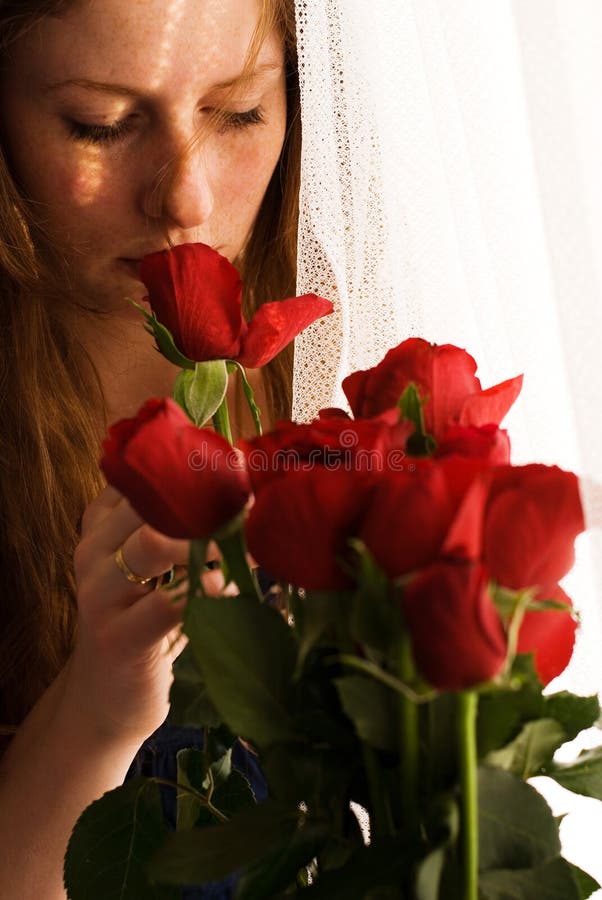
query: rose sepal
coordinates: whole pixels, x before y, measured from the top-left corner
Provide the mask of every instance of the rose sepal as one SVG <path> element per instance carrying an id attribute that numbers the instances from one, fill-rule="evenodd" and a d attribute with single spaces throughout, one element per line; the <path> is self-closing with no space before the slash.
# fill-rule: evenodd
<path id="1" fill-rule="evenodd" d="M 184 355 L 176 346 L 171 332 L 163 325 L 159 322 L 154 313 L 150 313 L 139 303 L 130 299 L 130 301 L 136 308 L 142 312 L 146 320 L 145 329 L 147 332 L 155 337 L 157 348 L 162 355 L 176 366 L 183 369 L 195 369 L 195 362 Z"/>
<path id="2" fill-rule="evenodd" d="M 425 401 L 421 397 L 415 383 L 410 382 L 404 390 L 399 400 L 398 404 L 401 414 L 401 419 L 413 422 L 416 431 L 408 438 L 407 449 L 412 455 L 423 456 L 431 456 L 438 444 L 433 436 L 426 432 L 425 427 L 423 408 Z"/>
<path id="3" fill-rule="evenodd" d="M 174 399 L 197 426 L 201 427 L 213 418 L 224 401 L 228 385 L 228 375 L 225 361 L 213 361 L 194 364 L 194 369 L 187 368 L 183 369 L 176 380 L 173 393 Z"/>
<path id="4" fill-rule="evenodd" d="M 244 366 L 234 360 L 227 360 L 227 368 L 229 373 L 238 371 L 242 380 L 243 389 L 249 410 L 253 420 L 257 436 L 262 436 L 261 412 L 254 399 L 254 393 L 248 380 Z"/>

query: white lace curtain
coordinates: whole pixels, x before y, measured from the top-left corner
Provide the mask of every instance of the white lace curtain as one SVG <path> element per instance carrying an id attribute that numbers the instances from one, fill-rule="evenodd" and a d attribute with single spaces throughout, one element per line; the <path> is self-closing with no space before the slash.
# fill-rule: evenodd
<path id="1" fill-rule="evenodd" d="M 602 490 L 602 81 L 602 2 L 594 0 L 297 0 L 304 141 L 299 254 L 299 293 L 313 290 L 335 301 L 338 313 L 296 341 L 294 416 L 310 419 L 320 407 L 344 403 L 337 385 L 347 372 L 375 364 L 389 348 L 411 334 L 464 347 L 476 358 L 484 387 L 524 371 L 524 392 L 505 422 L 513 440 L 513 461 L 556 463 L 583 476 L 588 523 L 599 528 L 578 539 L 578 563 L 565 584 L 583 615 L 578 648 L 564 683 L 580 693 L 602 689 Z"/>

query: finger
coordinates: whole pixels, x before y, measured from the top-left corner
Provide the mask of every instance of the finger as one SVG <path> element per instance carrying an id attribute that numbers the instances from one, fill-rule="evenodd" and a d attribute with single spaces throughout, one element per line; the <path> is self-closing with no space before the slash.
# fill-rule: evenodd
<path id="1" fill-rule="evenodd" d="M 186 598 L 174 601 L 167 592 L 155 590 L 142 597 L 135 603 L 125 610 L 120 618 L 119 638 L 116 640 L 123 640 L 123 649 L 128 651 L 133 657 L 138 653 L 142 653 L 150 650 L 182 623 L 186 602 Z"/>
<path id="2" fill-rule="evenodd" d="M 81 532 L 82 536 L 97 527 L 98 523 L 102 520 L 125 499 L 121 493 L 111 486 L 106 486 L 87 506 L 82 516 L 81 525 Z"/>
<path id="3" fill-rule="evenodd" d="M 147 577 L 160 575 L 174 566 L 179 567 L 188 565 L 190 553 L 190 542 L 186 540 L 179 540 L 166 537 L 147 525 L 142 525 L 129 535 L 125 541 L 116 548 L 115 552 L 120 549 L 125 563 L 132 571 L 142 577 Z M 116 557 L 111 548 L 111 558 Z"/>
<path id="4" fill-rule="evenodd" d="M 203 573 L 201 580 L 204 593 L 209 596 L 215 597 L 220 595 L 223 591 L 225 587 L 225 581 L 223 573 L 221 569 L 216 569 Z"/>
<path id="5" fill-rule="evenodd" d="M 182 631 L 181 625 L 171 630 L 171 632 L 167 635 L 168 647 L 168 652 L 172 665 L 188 644 L 188 637 Z"/>
<path id="6" fill-rule="evenodd" d="M 99 552 L 97 535 L 93 533 L 82 540 L 75 550 L 74 561 L 79 610 L 93 616 L 100 615 L 104 618 L 113 610 L 129 606 L 153 589 L 148 580 L 163 575 L 174 566 L 188 564 L 189 542 L 166 538 L 147 525 L 142 525 L 134 531 L 121 547 L 121 564 L 112 549 Z"/>
<path id="7" fill-rule="evenodd" d="M 218 567 L 214 564 L 221 563 L 222 559 L 222 555 L 218 545 L 215 541 L 211 540 L 207 546 L 205 559 L 208 564 L 213 564 L 213 567 Z"/>
<path id="8" fill-rule="evenodd" d="M 97 517 L 94 527 L 86 536 L 93 538 L 95 546 L 102 552 L 106 554 L 114 553 L 135 531 L 145 524 L 144 521 L 124 497 L 119 503 L 112 508 L 102 517 Z"/>

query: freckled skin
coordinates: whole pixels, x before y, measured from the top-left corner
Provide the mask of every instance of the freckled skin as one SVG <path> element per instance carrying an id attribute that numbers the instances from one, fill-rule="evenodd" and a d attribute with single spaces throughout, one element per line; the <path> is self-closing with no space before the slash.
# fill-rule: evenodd
<path id="1" fill-rule="evenodd" d="M 124 4 L 119 0 L 93 0 L 72 6 L 63 17 L 49 17 L 15 45 L 11 63 L 0 82 L 0 110 L 4 143 L 13 172 L 27 194 L 35 200 L 57 242 L 64 245 L 77 285 L 95 305 L 131 316 L 123 297 L 142 298 L 145 289 L 119 259 L 137 259 L 146 251 L 166 246 L 153 193 L 158 173 L 171 163 L 175 178 L 164 202 L 172 242 L 203 241 L 232 259 L 239 253 L 253 223 L 282 146 L 287 112 L 283 69 L 267 72 L 228 101 L 228 111 L 240 113 L 260 105 L 266 123 L 209 134 L 188 155 L 184 153 L 198 129 L 207 123 L 211 110 L 224 108 L 226 92 L 214 86 L 240 73 L 259 12 L 259 0 L 148 0 Z M 71 139 L 69 119 L 89 125 L 111 125 L 129 117 L 133 128 L 116 142 L 95 144 Z M 76 86 L 46 92 L 46 84 L 80 78 L 128 86 L 136 95 L 110 94 Z M 261 50 L 258 63 L 284 64 L 282 42 L 273 34 Z"/>

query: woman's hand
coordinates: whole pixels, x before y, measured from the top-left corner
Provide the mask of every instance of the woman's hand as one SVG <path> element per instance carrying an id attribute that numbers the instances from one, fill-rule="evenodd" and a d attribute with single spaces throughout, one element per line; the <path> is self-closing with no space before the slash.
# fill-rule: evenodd
<path id="1" fill-rule="evenodd" d="M 82 519 L 81 539 L 74 556 L 78 609 L 78 622 L 75 649 L 66 669 L 64 702 L 73 704 L 99 738 L 124 739 L 140 744 L 164 721 L 169 709 L 168 696 L 172 678 L 172 663 L 187 641 L 180 632 L 185 604 L 185 585 L 177 592 L 153 589 L 153 585 L 141 585 L 129 581 L 116 562 L 115 556 L 120 547 L 127 567 L 141 577 L 159 576 L 174 566 L 185 566 L 188 562 L 189 542 L 166 537 L 144 523 L 121 494 L 108 486 L 87 508 Z M 206 593 L 217 594 L 224 588 L 222 572 L 218 569 L 203 575 Z"/>

